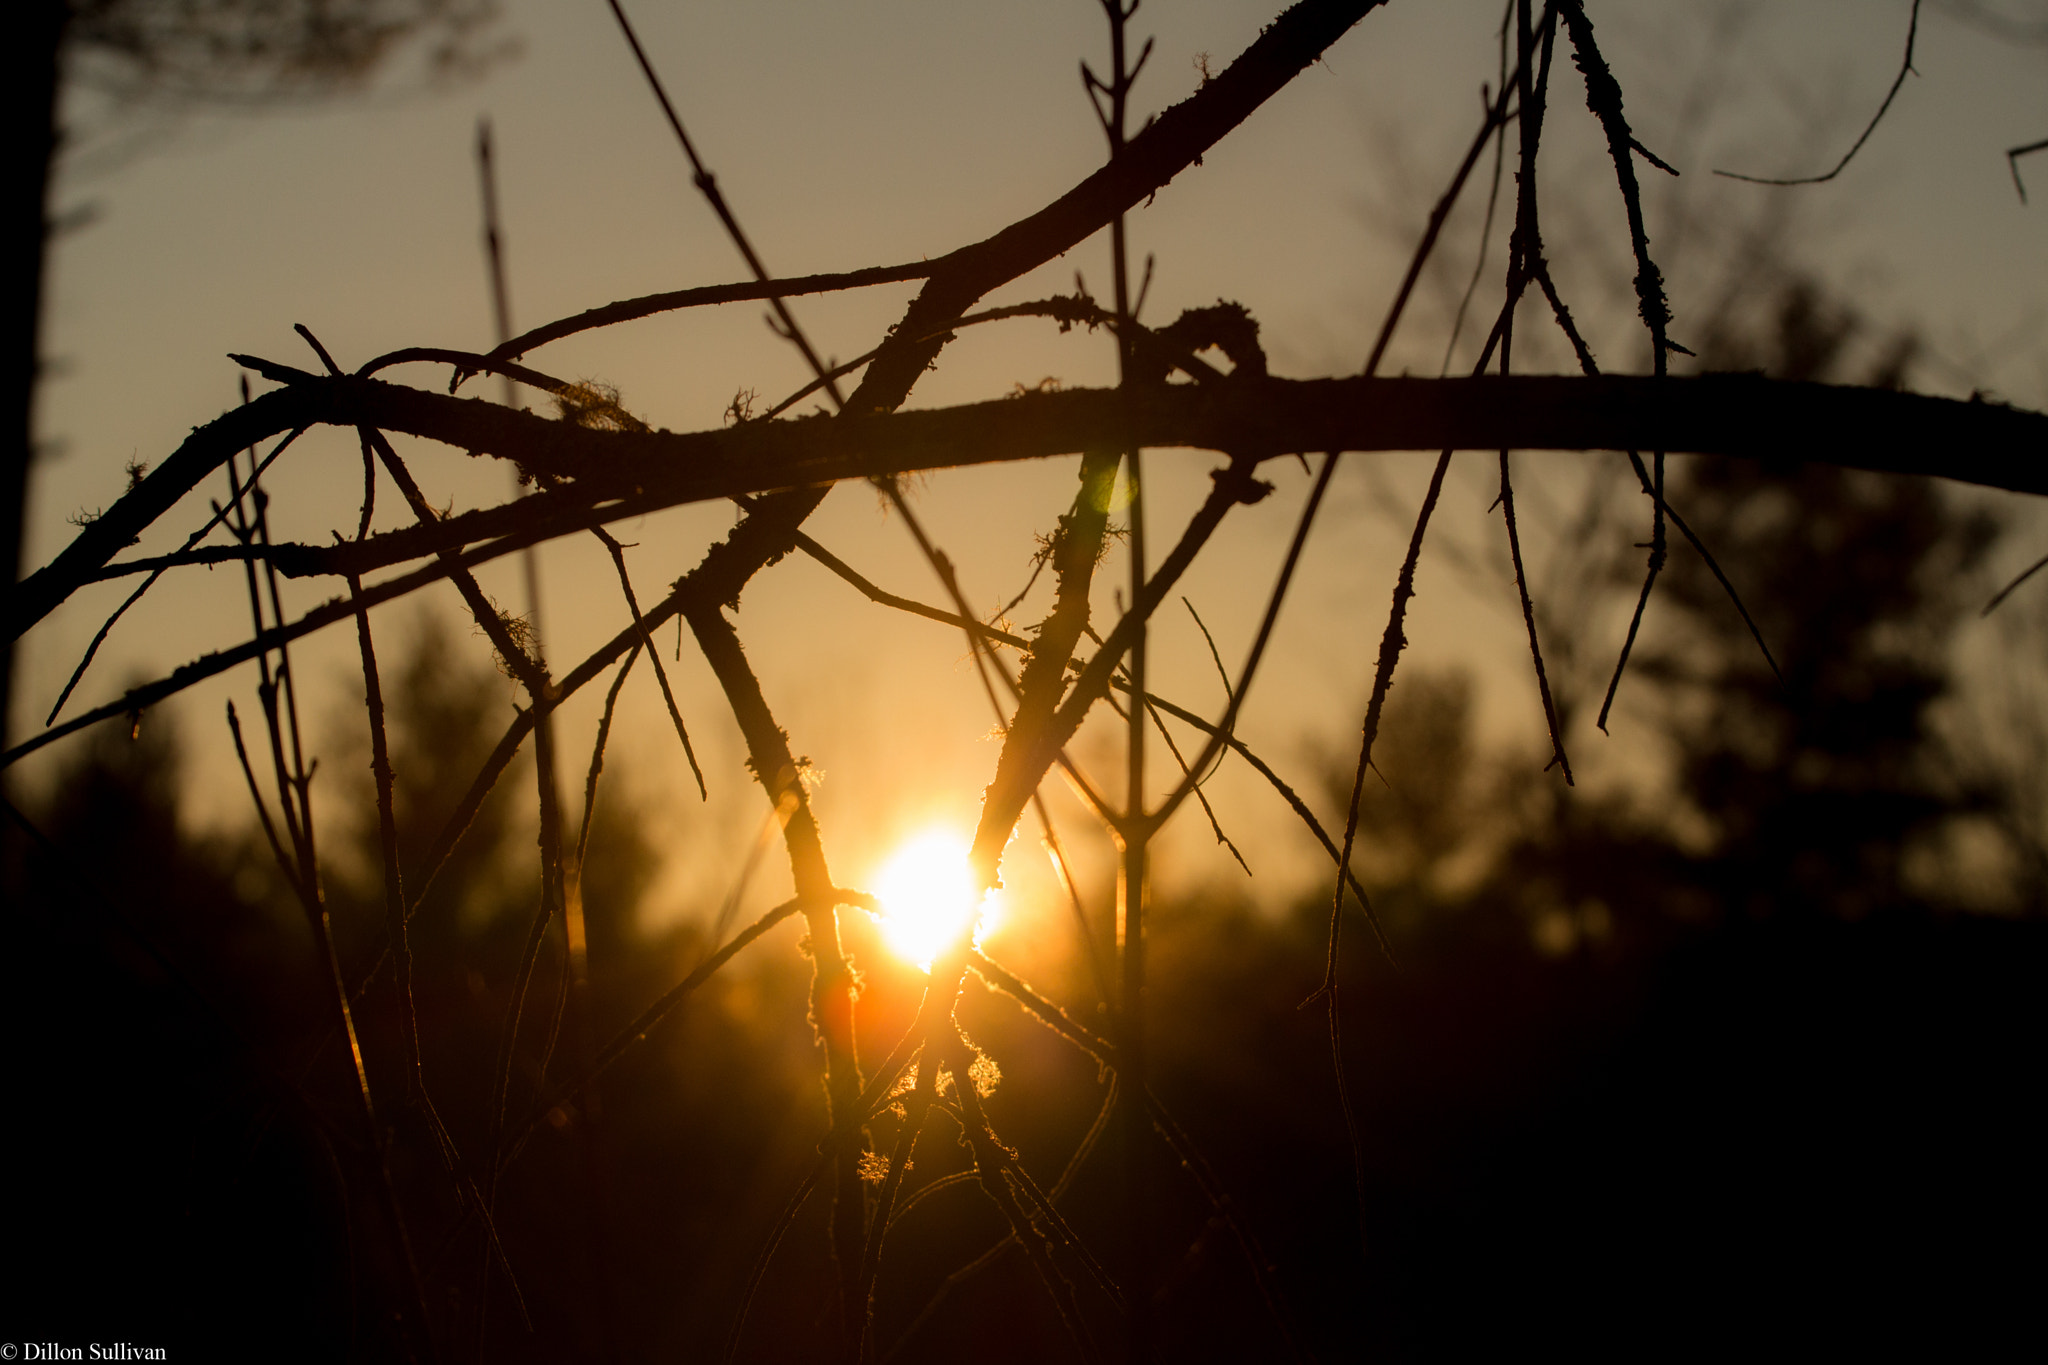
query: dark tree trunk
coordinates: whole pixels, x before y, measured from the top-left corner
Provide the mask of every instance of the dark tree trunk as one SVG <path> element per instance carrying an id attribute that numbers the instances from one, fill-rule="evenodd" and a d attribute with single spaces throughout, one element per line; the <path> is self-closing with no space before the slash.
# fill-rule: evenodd
<path id="1" fill-rule="evenodd" d="M 46 201 L 56 140 L 55 113 L 61 40 L 70 12 L 65 0 L 25 0 L 16 16 L 12 40 L 0 46 L 5 77 L 0 84 L 6 152 L 13 169 L 1 176 L 0 236 L 16 242 L 14 265 L 0 272 L 0 384 L 0 461 L 0 570 L 10 597 L 20 574 L 27 483 L 34 450 L 33 401 L 37 372 L 37 349 L 47 228 Z M 0 733 L 5 734 L 11 698 L 12 641 L 0 645 Z"/>

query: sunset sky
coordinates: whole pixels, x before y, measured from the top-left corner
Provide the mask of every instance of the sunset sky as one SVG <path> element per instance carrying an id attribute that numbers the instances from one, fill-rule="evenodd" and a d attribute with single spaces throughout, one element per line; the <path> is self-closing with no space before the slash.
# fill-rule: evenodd
<path id="1" fill-rule="evenodd" d="M 67 518 L 111 503 L 130 460 L 160 462 L 189 430 L 238 401 L 232 350 L 311 367 L 292 324 L 309 326 L 345 366 L 411 343 L 486 349 L 493 339 L 480 236 L 474 141 L 480 115 L 494 122 L 514 326 L 526 327 L 618 298 L 744 277 L 601 0 L 507 0 L 502 26 L 523 48 L 477 81 L 437 93 L 391 87 L 314 106 L 231 113 L 71 103 L 79 137 L 57 180 L 55 212 L 94 211 L 53 249 L 27 566 L 44 563 L 70 534 Z M 2003 153 L 2048 136 L 2048 5 L 1926 5 L 1913 77 L 1862 153 L 1833 184 L 1776 190 L 1712 176 L 1825 171 L 1854 139 L 1897 73 L 1910 6 L 1905 0 L 1713 4 L 1588 0 L 1640 140 L 1684 172 L 1675 182 L 1645 168 L 1652 245 L 1670 281 L 1678 340 L 1745 278 L 1742 252 L 1811 274 L 1868 320 L 1872 341 L 1912 328 L 1926 343 L 1916 387 L 2048 407 L 2048 153 L 2021 164 L 2036 202 L 2021 205 Z M 1104 25 L 1094 2 L 642 3 L 629 7 L 688 127 L 771 271 L 793 275 L 920 259 L 984 237 L 1055 198 L 1103 159 L 1076 65 L 1106 61 Z M 1130 219 L 1134 252 L 1157 256 L 1147 322 L 1225 297 L 1251 308 L 1276 374 L 1304 377 L 1357 371 L 1424 217 L 1478 123 L 1500 5 L 1395 0 Z M 779 720 L 825 775 L 816 798 L 835 872 L 851 885 L 875 875 L 894 845 L 933 826 L 969 830 L 996 756 L 991 716 L 956 632 L 874 607 L 811 563 L 792 559 L 757 576 L 735 619 Z M 1241 731 L 1316 801 L 1325 765 L 1346 766 L 1426 456 L 1349 458 Z M 730 882 L 765 808 L 710 673 L 686 648 L 674 676 L 713 790 L 699 806 L 649 676 L 635 677 L 610 773 L 651 812 L 674 863 L 650 915 L 709 914 Z M 1456 471 L 1424 565 L 1405 667 L 1476 669 L 1484 733 L 1543 763 L 1542 731 L 1485 458 Z M 535 352 L 540 369 L 617 385 L 626 408 L 660 428 L 712 428 L 739 389 L 772 403 L 806 379 L 801 360 L 744 304 L 654 318 Z M 1551 258 L 1607 367 L 1646 369 L 1611 171 L 1561 43 L 1542 180 Z M 937 475 L 916 485 L 912 501 L 985 613 L 1023 588 L 1033 547 L 1071 497 L 1073 461 Z M 70 710 L 247 634 L 239 574 L 184 570 L 119 627 Z M 1108 338 L 1025 320 L 964 333 L 911 397 L 915 407 L 995 397 L 1022 383 L 1104 384 L 1115 370 Z M 1273 464 L 1277 496 L 1238 513 L 1182 588 L 1236 669 L 1308 483 L 1299 466 Z M 1134 96 L 1139 117 L 1182 99 L 1252 41 L 1280 4 L 1151 1 L 1133 23 L 1158 42 Z M 271 479 L 279 537 L 319 541 L 354 524 L 361 471 L 352 434 L 327 429 L 299 443 Z M 544 553 L 543 644 L 558 673 L 625 624 L 607 559 L 593 541 Z M 838 490 L 806 529 L 885 588 L 937 603 L 942 590 L 870 488 Z M 1233 763 L 1208 789 L 1268 896 L 1289 895 L 1323 874 L 1281 805 Z M 37 728 L 79 653 L 126 584 L 82 592 L 23 642 L 10 738 Z M 1435 374 L 1478 239 L 1484 183 L 1468 194 L 1387 369 Z M 247 670 L 198 687 L 170 709 L 196 767 L 195 822 L 245 818 L 220 719 L 224 699 L 254 697 Z M 734 516 L 715 504 L 619 524 L 644 603 L 694 563 Z M 1625 473 L 1614 457 L 1534 454 L 1524 526 L 1538 584 L 1585 479 Z M 916 288 L 897 285 L 792 304 L 820 351 L 847 358 L 873 346 Z M 1173 601 L 1156 634 L 1155 689 L 1213 715 L 1223 691 L 1187 610 Z M 334 734 L 360 684 L 352 634 L 333 632 L 299 655 L 319 734 Z M 505 497 L 508 472 L 450 451 L 421 452 L 415 466 L 431 498 L 471 507 Z M 1150 536 L 1169 544 L 1214 460 L 1185 452 L 1151 456 Z M 1571 736 L 1593 787 L 1654 763 L 1624 706 L 1611 738 Z M 1106 236 L 1000 291 L 991 304 L 1071 291 L 1076 270 L 1108 296 Z M 1188 810 L 1162 888 L 1239 874 Z M 2048 551 L 2048 516 L 2008 498 L 2012 525 L 1984 587 Z M 1545 630 L 1583 632 L 1582 653 L 1612 659 L 1623 621 L 1544 601 Z M 424 604 L 455 621 L 461 606 L 444 586 L 377 618 L 393 662 Z M 1074 752 L 1113 791 L 1120 759 L 1109 729 L 1084 733 Z M 580 773 L 601 688 L 569 708 L 565 760 Z M 221 491 L 209 484 L 138 552 L 172 548 Z M 1474 316 L 1497 308 L 1502 230 L 1497 224 Z M 1963 645 L 1979 668 L 2012 667 L 1988 627 Z M 514 560 L 483 576 L 501 602 L 524 607 Z M 1527 344 L 1530 369 L 1561 369 L 1566 356 L 1546 335 Z M 1116 555 L 1097 595 L 1100 619 L 1124 573 Z M 1050 599 L 1043 581 L 1014 618 L 1035 623 Z M 298 611 L 334 589 L 291 583 Z M 1100 869 L 1106 841 L 1068 829 Z M 24 769 L 47 782 L 63 745 Z M 446 371 L 417 368 L 401 377 L 436 388 Z M 755 898 L 787 894 L 779 866 Z M 2005 15 L 2006 32 L 1957 12 Z"/>

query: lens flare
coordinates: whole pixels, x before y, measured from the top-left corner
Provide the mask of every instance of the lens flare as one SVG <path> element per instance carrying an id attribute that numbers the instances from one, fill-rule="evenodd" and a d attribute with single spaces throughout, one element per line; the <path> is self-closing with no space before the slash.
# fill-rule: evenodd
<path id="1" fill-rule="evenodd" d="M 930 833 L 902 846 L 883 868 L 876 881 L 876 893 L 882 905 L 881 929 L 891 949 L 927 972 L 940 952 L 973 922 L 975 909 L 967 843 L 951 833 Z"/>

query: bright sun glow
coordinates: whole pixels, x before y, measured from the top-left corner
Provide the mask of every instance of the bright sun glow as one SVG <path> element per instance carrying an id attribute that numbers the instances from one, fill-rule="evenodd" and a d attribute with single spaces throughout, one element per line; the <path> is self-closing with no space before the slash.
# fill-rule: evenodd
<path id="1" fill-rule="evenodd" d="M 882 906 L 881 928 L 891 949 L 928 972 L 939 952 L 972 922 L 974 909 L 967 843 L 951 833 L 928 833 L 901 847 L 881 871 L 875 889 Z M 984 908 L 983 929 L 996 898 L 993 893 Z"/>

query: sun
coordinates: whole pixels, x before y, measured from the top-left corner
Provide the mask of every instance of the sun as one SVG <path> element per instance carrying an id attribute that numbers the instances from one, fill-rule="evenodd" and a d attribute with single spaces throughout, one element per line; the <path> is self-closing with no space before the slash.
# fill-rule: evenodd
<path id="1" fill-rule="evenodd" d="M 974 923 L 976 905 L 966 842 L 953 833 L 931 831 L 901 846 L 883 867 L 874 887 L 882 909 L 880 923 L 885 941 L 893 951 L 928 972 L 939 953 Z M 984 906 L 983 920 L 995 897 L 993 892 Z"/>

